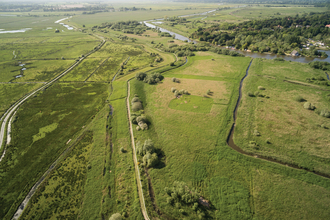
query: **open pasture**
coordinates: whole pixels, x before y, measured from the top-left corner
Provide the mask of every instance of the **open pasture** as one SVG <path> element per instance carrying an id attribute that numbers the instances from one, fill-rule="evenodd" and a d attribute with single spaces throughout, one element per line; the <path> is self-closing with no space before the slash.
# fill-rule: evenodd
<path id="1" fill-rule="evenodd" d="M 74 81 L 83 81 L 87 80 L 90 75 L 91 77 L 91 75 L 104 60 L 105 59 L 95 58 L 87 58 L 83 60 L 81 64 L 72 70 L 70 72 L 60 79 L 60 81 L 65 81 L 69 82 Z"/>
<path id="2" fill-rule="evenodd" d="M 330 120 L 315 113 L 315 111 L 326 109 L 330 109 L 329 98 L 330 91 L 327 87 L 310 84 L 303 81 L 306 77 L 316 77 L 320 75 L 322 71 L 315 71 L 306 64 L 256 59 L 254 60 L 250 70 L 250 74 L 244 83 L 242 104 L 239 109 L 238 118 L 235 134 L 235 143 L 246 151 L 274 158 L 281 161 L 294 164 L 307 169 L 329 174 L 330 162 L 330 155 L 329 134 Z M 304 108 L 304 102 L 309 102 L 316 106 L 316 110 L 312 111 Z M 269 98 L 257 97 L 251 97 L 247 94 L 258 92 L 263 95 L 269 96 Z M 293 79 L 297 82 L 306 83 L 303 85 L 293 84 L 282 80 L 289 79 Z M 258 86 L 262 86 L 266 90 L 258 90 Z M 302 101 L 296 101 L 296 97 L 302 97 Z M 260 135 L 255 135 L 255 130 L 259 131 Z M 250 144 L 252 140 L 257 144 Z"/>
<path id="3" fill-rule="evenodd" d="M 61 219 L 59 218 L 68 219 L 77 218 L 81 204 L 86 176 L 88 170 L 87 166 L 93 140 L 93 132 L 89 131 L 84 134 L 79 142 L 68 155 L 66 159 L 56 166 L 57 167 L 42 184 L 37 192 L 28 205 L 21 218 L 24 219 Z"/>
<path id="4" fill-rule="evenodd" d="M 121 21 L 136 20 L 140 21 L 156 19 L 163 18 L 166 16 L 170 17 L 172 16 L 176 16 L 190 14 L 201 13 L 209 10 L 214 8 L 203 8 L 205 9 L 182 10 L 173 10 L 169 11 L 165 10 L 163 11 L 149 10 L 144 11 L 114 12 L 108 12 L 96 14 L 89 15 L 85 15 L 81 14 L 73 17 L 70 22 L 81 28 L 83 24 L 87 27 L 92 27 L 100 24 L 106 22 L 116 22 Z"/>
<path id="5" fill-rule="evenodd" d="M 34 184 L 49 167 L 69 145 L 66 144 L 98 111 L 104 104 L 107 94 L 107 84 L 55 84 L 24 103 L 19 109 L 17 113 L 17 117 L 12 126 L 12 140 L 5 157 L 0 164 L 1 200 L 2 207 L 0 215 L 3 220 L 11 217 L 20 203 Z"/>
<path id="6" fill-rule="evenodd" d="M 234 58 L 230 56 L 222 55 L 215 54 L 210 52 L 197 52 L 196 55 L 198 56 L 190 57 L 188 63 L 184 66 L 165 74 L 168 76 L 176 76 L 179 78 L 196 78 L 218 80 L 222 80 L 228 78 L 237 78 L 242 71 L 245 71 L 245 66 L 241 64 L 248 64 L 251 58 L 245 57 L 240 57 Z"/>
<path id="7" fill-rule="evenodd" d="M 0 116 L 13 104 L 21 97 L 22 97 L 26 94 L 41 86 L 43 84 L 0 84 L 0 101 L 1 99 L 0 106 Z"/>
<path id="8" fill-rule="evenodd" d="M 74 61 L 70 60 L 27 60 L 22 62 L 12 61 L 8 62 L 1 65 L 0 67 L 2 70 L 0 76 L 0 82 L 32 82 L 34 81 L 39 82 L 46 82 L 52 79 L 61 73 L 66 69 L 73 64 Z"/>
<path id="9" fill-rule="evenodd" d="M 294 214 L 290 214 L 290 219 L 306 219 L 304 213 L 297 210 L 308 210 L 323 220 L 328 213 L 326 205 L 319 206 L 315 199 L 324 202 L 328 201 L 330 186 L 326 179 L 310 174 L 302 174 L 306 171 L 297 170 L 258 159 L 242 155 L 232 150 L 226 143 L 227 136 L 231 126 L 232 114 L 238 95 L 238 89 L 240 80 L 244 75 L 250 59 L 246 58 L 245 62 L 236 57 L 228 57 L 227 63 L 222 62 L 218 65 L 227 65 L 236 62 L 240 71 L 233 74 L 219 68 L 218 74 L 232 76 L 232 78 L 225 80 L 210 80 L 209 76 L 203 76 L 201 71 L 200 79 L 183 78 L 179 78 L 182 83 L 174 83 L 168 76 L 175 77 L 176 72 L 184 71 L 182 67 L 165 74 L 165 79 L 159 85 L 151 85 L 135 80 L 131 81 L 131 96 L 136 93 L 142 101 L 144 108 L 144 112 L 150 123 L 148 131 L 133 131 L 137 142 L 150 138 L 162 153 L 161 164 L 148 170 L 155 197 L 157 207 L 164 214 L 170 218 L 181 219 L 181 218 L 190 219 L 202 218 L 191 207 L 183 204 L 168 204 L 164 187 L 172 187 L 173 182 L 179 180 L 185 182 L 189 188 L 195 188 L 210 203 L 213 208 L 205 210 L 200 204 L 198 209 L 210 218 L 225 219 L 252 219 L 252 215 L 262 219 L 269 219 L 272 212 L 272 219 L 286 219 L 285 215 L 290 210 L 294 210 Z M 171 108 L 171 103 L 175 97 L 171 91 L 172 87 L 180 90 L 189 85 L 191 89 L 187 89 L 192 95 L 202 91 L 204 87 L 195 85 L 208 82 L 214 86 L 212 90 L 214 98 L 217 94 L 219 99 L 227 98 L 227 104 L 214 104 L 211 113 L 193 112 Z M 150 214 L 156 216 L 154 207 L 150 201 L 146 203 Z M 294 183 L 295 190 L 286 189 L 284 185 Z M 195 68 L 196 63 L 192 63 L 186 68 Z M 277 187 L 278 191 L 272 191 L 267 188 Z M 280 182 L 274 183 L 272 178 L 277 178 Z M 219 55 L 215 54 L 212 58 L 216 60 Z M 301 193 L 301 189 L 308 192 L 308 194 Z M 203 60 L 198 54 L 195 58 Z M 180 212 L 179 209 L 184 209 L 185 213 Z M 295 200 L 297 195 L 300 201 Z M 145 175 L 144 181 L 148 181 Z M 145 193 L 147 199 L 149 195 Z M 204 90 L 209 89 L 205 86 Z"/>

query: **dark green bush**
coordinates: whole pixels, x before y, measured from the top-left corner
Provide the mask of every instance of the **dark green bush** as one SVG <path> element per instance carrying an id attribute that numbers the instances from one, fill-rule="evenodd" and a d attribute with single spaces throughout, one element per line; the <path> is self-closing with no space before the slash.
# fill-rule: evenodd
<path id="1" fill-rule="evenodd" d="M 142 103 L 140 102 L 134 102 L 132 105 L 132 111 L 138 111 L 143 109 Z"/>
<path id="2" fill-rule="evenodd" d="M 299 95 L 295 97 L 294 100 L 300 102 L 305 102 L 306 100 L 302 97 Z"/>
<path id="3" fill-rule="evenodd" d="M 146 78 L 147 74 L 143 72 L 139 72 L 141 73 L 137 73 L 135 77 L 137 80 L 142 81 Z"/>

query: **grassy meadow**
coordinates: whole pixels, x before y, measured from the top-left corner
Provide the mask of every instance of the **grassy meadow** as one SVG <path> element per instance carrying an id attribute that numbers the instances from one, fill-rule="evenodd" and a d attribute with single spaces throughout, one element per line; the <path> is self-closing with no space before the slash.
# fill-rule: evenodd
<path id="1" fill-rule="evenodd" d="M 314 104 L 317 110 L 330 109 L 329 100 L 330 89 L 325 86 L 307 83 L 305 79 L 315 77 L 325 77 L 325 73 L 320 70 L 314 70 L 306 64 L 290 62 L 256 59 L 252 64 L 249 75 L 244 83 L 242 103 L 239 109 L 236 130 L 234 139 L 236 144 L 249 152 L 271 157 L 281 161 L 294 164 L 307 169 L 329 174 L 330 161 L 328 156 L 330 151 L 329 138 L 329 134 L 330 120 L 315 113 L 316 110 L 308 110 L 303 107 L 305 102 L 310 102 Z M 251 97 L 247 94 L 258 92 L 263 95 L 269 96 L 269 98 L 261 97 Z M 302 85 L 290 83 L 284 80 L 289 80 L 293 82 L 303 83 Z M 296 101 L 296 97 L 303 97 L 302 101 Z M 262 86 L 266 90 L 258 90 L 258 86 Z M 259 132 L 260 136 L 255 136 L 255 129 Z M 255 141 L 256 145 L 249 142 Z"/>
<path id="2" fill-rule="evenodd" d="M 2 219 L 6 219 L 12 216 L 18 205 L 23 199 L 32 186 L 59 155 L 68 147 L 66 143 L 96 114 L 105 101 L 107 94 L 107 84 L 56 84 L 41 92 L 33 98 L 25 102 L 19 109 L 17 113 L 17 118 L 12 126 L 12 140 L 11 144 L 7 149 L 6 157 L 3 160 L 0 165 L 1 174 L 0 175 L 1 189 L 2 207 L 0 214 Z M 27 130 L 26 124 L 30 125 Z"/>
<path id="3" fill-rule="evenodd" d="M 307 170 L 330 174 L 330 148 L 329 141 L 330 119 L 320 116 L 317 112 L 330 109 L 330 87 L 323 85 L 326 81 L 324 71 L 312 69 L 308 64 L 260 59 L 254 59 L 243 85 L 241 103 L 238 110 L 234 139 L 236 145 L 248 152 L 296 165 L 303 169 L 297 169 L 238 153 L 227 145 L 227 138 L 233 122 L 233 113 L 239 93 L 239 85 L 251 61 L 250 57 L 236 57 L 206 52 L 194 52 L 196 56 L 177 58 L 175 54 L 167 53 L 155 48 L 159 43 L 167 47 L 174 44 L 181 45 L 187 43 L 168 37 L 160 37 L 157 32 L 150 30 L 138 35 L 94 27 L 102 23 L 135 20 L 139 21 L 204 12 L 215 8 L 232 7 L 209 14 L 187 17 L 188 23 L 173 25 L 166 21 L 161 26 L 187 36 L 199 27 L 205 27 L 220 22 L 236 22 L 314 12 L 324 12 L 326 8 L 293 6 L 283 7 L 265 7 L 261 5 L 223 5 L 204 3 L 153 3 L 140 2 L 133 5 L 150 9 L 143 11 L 123 11 L 82 14 L 79 10 L 64 23 L 78 28 L 70 31 L 54 21 L 67 17 L 64 12 L 31 12 L 32 16 L 24 12 L 17 12 L 18 16 L 2 16 L 0 22 L 0 27 L 6 30 L 33 28 L 23 33 L 0 34 L 0 116 L 16 101 L 61 73 L 82 56 L 95 48 L 104 37 L 106 43 L 58 81 L 29 99 L 19 108 L 12 124 L 12 140 L 0 165 L 0 219 L 10 219 L 29 191 L 56 159 L 60 158 L 55 168 L 46 178 L 28 204 L 20 219 L 108 219 L 113 213 L 120 213 L 124 219 L 143 219 L 137 186 L 126 102 L 128 92 L 132 100 L 136 95 L 141 101 L 149 130 L 139 130 L 133 125 L 135 143 L 151 139 L 154 144 L 158 163 L 150 167 L 145 166 L 143 156 L 137 155 L 146 206 L 149 217 L 157 220 L 180 219 L 192 220 L 201 219 L 255 219 L 288 219 L 292 220 L 327 219 L 330 214 L 330 181 Z M 160 72 L 165 78 L 157 84 L 149 84 L 132 78 L 139 72 Z M 180 180 L 188 193 L 187 199 L 176 197 L 177 193 L 168 193 Z M 174 96 L 173 90 L 186 90 L 188 94 Z M 192 202 L 186 202 L 195 190 L 199 196 Z M 303 107 L 308 101 L 317 108 L 311 111 Z M 123 3 L 114 3 L 113 7 L 128 7 Z M 70 149 L 67 154 L 62 154 L 66 149 Z"/>
<path id="4" fill-rule="evenodd" d="M 201 52 L 197 57 L 190 58 L 187 65 L 164 74 L 165 78 L 159 85 L 150 85 L 135 80 L 131 81 L 131 95 L 137 94 L 142 101 L 144 108 L 144 112 L 149 122 L 149 129 L 145 131 L 134 131 L 135 141 L 143 141 L 149 138 L 155 143 L 155 147 L 162 155 L 159 164 L 147 170 L 155 197 L 152 201 L 148 193 L 147 174 L 143 176 L 145 198 L 150 198 L 146 203 L 149 215 L 163 219 L 209 219 L 308 219 L 313 215 L 318 219 L 326 219 L 329 213 L 326 204 L 329 199 L 330 186 L 328 180 L 302 170 L 297 170 L 269 162 L 242 155 L 231 149 L 226 143 L 227 136 L 231 126 L 233 109 L 237 101 L 239 82 L 244 75 L 250 60 L 249 58 L 238 58 Z M 167 201 L 167 197 L 164 187 L 172 187 L 173 181 L 184 181 L 190 189 L 197 189 L 199 194 L 209 202 L 210 209 L 198 204 L 198 211 L 194 211 L 192 205 L 186 205 L 182 203 L 170 205 Z M 214 101 L 210 112 L 197 108 L 191 111 L 191 103 L 195 97 L 201 97 L 195 101 L 196 106 L 208 89 L 214 93 L 208 98 Z M 204 65 L 205 70 L 196 77 L 194 71 L 187 71 L 189 68 L 194 69 L 210 60 L 221 60 L 218 67 Z M 187 89 L 191 94 L 190 102 L 184 99 L 189 96 L 188 94 L 176 99 L 171 91 L 172 87 L 179 89 Z M 182 82 L 178 83 L 172 82 L 172 77 L 177 77 Z M 225 65 L 236 68 L 220 68 Z M 179 106 L 173 109 L 173 102 Z M 201 63 L 191 62 L 198 59 Z M 211 79 L 210 73 L 215 74 Z"/>

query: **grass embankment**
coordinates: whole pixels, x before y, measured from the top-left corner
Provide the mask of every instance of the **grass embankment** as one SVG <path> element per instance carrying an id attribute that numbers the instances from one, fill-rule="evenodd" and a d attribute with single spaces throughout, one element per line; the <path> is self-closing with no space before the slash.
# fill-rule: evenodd
<path id="1" fill-rule="evenodd" d="M 85 85 L 81 84 L 74 85 L 70 84 L 55 84 L 24 103 L 17 112 L 17 120 L 14 120 L 12 127 L 12 140 L 11 144 L 7 149 L 7 153 L 0 166 L 1 172 L 1 188 L 2 208 L 0 214 L 1 218 L 10 218 L 16 210 L 18 206 L 32 186 L 48 168 L 67 147 L 66 143 L 84 126 L 103 104 L 107 95 L 105 84 L 92 85 L 92 84 Z M 51 126 L 55 123 L 58 126 Z"/>
<path id="2" fill-rule="evenodd" d="M 330 162 L 329 158 L 330 154 L 329 135 L 330 120 L 315 113 L 317 111 L 324 109 L 330 109 L 329 99 L 330 89 L 326 86 L 312 84 L 305 81 L 306 78 L 313 78 L 320 79 L 320 77 L 326 78 L 325 73 L 319 70 L 315 70 L 311 68 L 306 64 L 256 59 L 253 63 L 250 70 L 250 74 L 244 83 L 242 104 L 239 110 L 237 123 L 234 140 L 236 144 L 246 151 L 274 158 L 281 161 L 294 164 L 307 169 L 329 174 Z M 308 110 L 303 107 L 305 102 L 310 102 L 316 106 L 316 111 Z M 248 96 L 248 92 L 253 93 L 257 91 L 261 94 L 269 96 L 269 98 Z M 303 85 L 285 82 L 284 80 L 294 81 Z M 254 135 L 256 129 L 261 134 L 259 136 Z M 258 90 L 258 86 L 262 86 L 266 90 Z M 295 99 L 300 96 L 302 98 L 301 102 Z M 257 144 L 250 144 L 253 140 Z"/>
<path id="3" fill-rule="evenodd" d="M 226 59 L 227 63 L 223 63 L 217 68 L 212 69 L 205 65 L 205 71 L 208 75 L 211 71 L 218 80 L 212 81 L 206 75 L 204 80 L 189 78 L 195 75 L 182 74 L 186 68 L 178 69 L 164 76 L 185 76 L 190 79 L 180 77 L 181 83 L 173 83 L 170 78 L 165 78 L 163 82 L 157 85 L 149 85 L 134 79 L 131 83 L 131 94 L 138 94 L 143 103 L 147 117 L 150 122 L 148 131 L 134 131 L 136 141 L 143 141 L 150 137 L 162 154 L 159 165 L 148 170 L 155 195 L 155 202 L 161 213 L 171 218 L 180 219 L 214 218 L 221 219 L 306 219 L 310 217 L 320 219 L 326 219 L 329 214 L 328 207 L 330 188 L 328 180 L 302 170 L 297 170 L 251 157 L 241 155 L 227 146 L 226 141 L 232 122 L 232 114 L 237 100 L 239 83 L 244 74 L 250 59 L 235 58 L 208 54 L 209 60 L 205 58 L 205 63 L 212 59 Z M 222 100 L 224 104 L 214 104 L 210 113 L 183 111 L 169 108 L 169 104 L 174 98 L 171 87 L 178 89 L 186 89 L 193 95 L 197 95 L 201 92 L 205 93 L 208 88 L 200 86 L 207 82 L 214 84 L 213 95 L 209 98 Z M 189 188 L 195 188 L 211 205 L 210 209 L 204 208 L 200 204 L 198 209 L 207 217 L 202 217 L 200 213 L 193 211 L 192 206 L 181 203 L 177 205 L 171 205 L 167 203 L 167 197 L 164 188 L 173 186 L 173 182 L 178 180 L 185 182 Z M 150 216 L 159 216 L 153 207 L 152 202 L 147 200 L 146 205 Z M 148 198 L 147 176 L 144 176 L 145 198 Z M 220 69 L 225 64 L 236 68 Z M 186 67 L 198 69 L 196 63 Z M 203 60 L 203 57 L 195 56 L 197 60 Z M 190 89 L 184 88 L 190 84 Z M 199 77 L 203 76 L 202 70 Z M 181 208 L 185 212 L 180 212 Z"/>

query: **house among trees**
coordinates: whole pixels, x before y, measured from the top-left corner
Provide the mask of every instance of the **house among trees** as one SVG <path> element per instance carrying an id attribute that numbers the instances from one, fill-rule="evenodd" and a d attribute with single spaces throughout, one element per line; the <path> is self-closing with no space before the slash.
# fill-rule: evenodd
<path id="1" fill-rule="evenodd" d="M 298 51 L 294 50 L 291 52 L 291 56 L 299 56 L 299 55 Z"/>
<path id="2" fill-rule="evenodd" d="M 330 24 L 329 24 L 324 27 L 326 27 L 330 28 Z"/>

